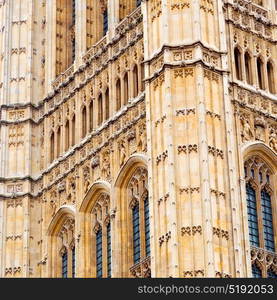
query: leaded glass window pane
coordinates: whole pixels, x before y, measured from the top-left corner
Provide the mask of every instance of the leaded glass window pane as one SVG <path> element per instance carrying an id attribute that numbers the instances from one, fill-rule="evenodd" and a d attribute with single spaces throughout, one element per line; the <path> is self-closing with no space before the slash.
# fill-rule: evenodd
<path id="1" fill-rule="evenodd" d="M 263 230 L 264 234 L 265 248 L 270 251 L 275 252 L 274 237 L 273 224 L 272 211 L 271 202 L 271 198 L 269 194 L 264 190 L 261 193 L 261 204 L 262 210 Z"/>
<path id="2" fill-rule="evenodd" d="M 267 274 L 267 278 L 277 278 L 277 272 L 276 274 L 273 270 L 269 269 L 271 270 L 268 270 Z"/>
<path id="3" fill-rule="evenodd" d="M 257 211 L 256 198 L 256 194 L 254 189 L 248 184 L 246 185 L 247 203 L 248 221 L 249 233 L 249 237 L 251 245 L 259 247 L 259 241 L 258 222 Z"/>
<path id="4" fill-rule="evenodd" d="M 139 226 L 140 228 L 139 213 L 139 205 L 136 205 L 133 209 L 133 248 L 134 264 L 138 263 L 140 260 L 140 231 Z"/>
<path id="5" fill-rule="evenodd" d="M 67 278 L 68 276 L 68 255 L 66 251 L 62 256 L 62 278 Z"/>
<path id="6" fill-rule="evenodd" d="M 253 278 L 262 278 L 262 272 L 255 263 L 254 265 L 253 263 L 252 268 L 252 272 Z"/>
<path id="7" fill-rule="evenodd" d="M 108 10 L 106 9 L 103 14 L 103 27 L 104 35 L 107 33 L 108 29 Z"/>
<path id="8" fill-rule="evenodd" d="M 96 274 L 97 278 L 101 278 L 103 274 L 102 273 L 102 230 L 99 230 L 96 235 Z"/>
<path id="9" fill-rule="evenodd" d="M 72 277 L 75 278 L 75 247 L 73 247 L 72 252 Z"/>

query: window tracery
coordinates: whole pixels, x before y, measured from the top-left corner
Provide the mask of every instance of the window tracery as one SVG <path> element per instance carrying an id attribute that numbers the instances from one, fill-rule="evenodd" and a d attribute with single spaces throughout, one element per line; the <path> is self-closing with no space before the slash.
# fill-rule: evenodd
<path id="1" fill-rule="evenodd" d="M 277 258 L 275 250 L 276 248 L 276 243 L 274 235 L 274 199 L 274 174 L 267 164 L 258 156 L 254 156 L 245 162 L 246 197 L 248 218 L 249 238 L 251 247 L 252 269 L 253 277 L 267 277 L 269 268 L 270 269 L 277 274 Z"/>
<path id="2" fill-rule="evenodd" d="M 147 176 L 147 169 L 140 167 L 135 172 L 130 180 L 128 186 L 129 204 L 130 214 L 129 212 L 132 231 L 132 246 L 133 250 L 132 257 L 133 266 L 131 266 L 130 271 L 133 277 L 151 277 L 151 272 L 149 266 L 146 262 L 150 259 L 150 230 L 149 207 L 148 193 Z M 145 265 L 147 266 L 146 270 L 143 274 L 142 270 Z"/>
<path id="3" fill-rule="evenodd" d="M 57 250 L 58 252 L 56 257 L 55 254 L 53 258 L 54 260 L 54 264 L 57 268 L 56 276 L 64 278 L 71 278 L 75 276 L 75 263 L 76 265 L 75 258 L 75 223 L 74 219 L 69 217 L 65 219 L 57 235 L 53 237 L 58 240 L 52 240 L 53 246 L 57 244 Z"/>
<path id="4" fill-rule="evenodd" d="M 110 210 L 110 198 L 108 194 L 102 193 L 98 198 L 95 203 L 91 212 L 93 228 L 92 247 L 96 248 L 95 249 L 95 254 L 91 264 L 95 266 L 93 273 L 98 278 L 106 277 L 111 277 L 112 268 L 111 253 L 111 237 Z"/>

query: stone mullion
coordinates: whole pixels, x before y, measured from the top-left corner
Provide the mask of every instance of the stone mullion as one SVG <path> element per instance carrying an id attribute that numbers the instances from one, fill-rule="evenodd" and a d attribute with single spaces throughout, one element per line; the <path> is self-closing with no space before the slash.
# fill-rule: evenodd
<path id="1" fill-rule="evenodd" d="M 45 43 L 46 50 L 45 55 L 47 59 L 46 58 L 45 73 L 45 91 L 46 93 L 51 91 L 52 89 L 52 81 L 55 79 L 56 75 L 56 68 L 57 52 L 56 50 L 57 46 L 56 31 L 57 27 L 56 20 L 56 15 L 57 5 L 56 0 L 47 0 L 46 3 L 46 45 Z"/>
<path id="2" fill-rule="evenodd" d="M 88 262 L 88 256 L 86 253 L 86 249 L 90 249 L 90 245 L 88 239 L 87 240 L 88 231 L 86 230 L 87 226 L 87 222 L 86 213 L 82 211 L 79 211 L 77 215 L 76 222 L 76 231 L 75 236 L 76 234 L 75 241 L 76 239 L 75 248 L 75 253 L 76 263 L 75 270 L 76 274 L 75 276 L 79 278 L 84 278 L 88 276 L 86 268 L 86 266 Z"/>
<path id="3" fill-rule="evenodd" d="M 102 268 L 103 278 L 109 277 L 108 276 L 107 267 L 107 227 L 104 223 L 102 226 Z M 102 213 L 104 217 L 104 210 Z"/>
<path id="4" fill-rule="evenodd" d="M 96 234 L 93 230 L 92 232 L 91 239 L 90 238 L 92 247 L 91 252 L 91 273 L 90 275 L 95 278 L 96 278 Z"/>
<path id="5" fill-rule="evenodd" d="M 52 277 L 56 278 L 61 277 L 62 273 L 61 269 L 62 265 L 62 261 L 61 263 L 62 257 L 60 251 L 62 245 L 61 241 L 58 241 L 58 239 L 61 239 L 57 236 L 51 236 L 49 239 L 49 248 L 51 252 L 49 258 L 50 263 L 49 265 L 47 277 Z"/>
<path id="6" fill-rule="evenodd" d="M 148 162 L 149 166 L 148 171 L 149 204 L 150 220 L 151 253 L 151 271 L 152 277 L 161 276 L 162 272 L 161 270 L 164 266 L 164 264 L 161 265 L 160 259 L 159 236 L 161 233 L 161 214 L 158 210 L 158 206 L 156 205 L 157 195 L 156 183 L 154 177 L 157 172 L 155 164 L 156 146 L 154 137 L 152 133 L 154 130 L 152 125 L 154 121 L 153 118 L 153 110 L 154 108 L 151 102 L 151 98 L 153 98 L 152 91 L 153 87 L 148 81 L 145 85 L 146 120 L 147 142 L 147 153 L 149 158 Z M 150 38 L 151 40 L 151 31 L 149 27 L 150 13 L 150 2 L 142 2 L 142 6 L 141 6 L 143 18 L 144 36 L 144 59 L 147 60 L 149 59 L 152 52 Z M 146 78 L 150 76 L 150 65 L 146 63 L 145 70 Z"/>
<path id="7" fill-rule="evenodd" d="M 119 250 L 120 245 L 121 245 L 119 232 L 122 230 L 118 223 L 119 223 L 118 218 L 118 216 L 119 212 L 118 212 L 113 211 L 113 217 L 111 214 L 111 247 L 112 245 L 111 252 L 112 268 L 111 277 L 119 277 L 120 275 L 120 265 L 121 259 Z M 112 211 L 115 207 L 118 193 L 119 192 L 117 187 L 114 187 L 110 194 L 111 208 Z M 116 164 L 115 152 L 113 152 L 111 163 L 111 176 L 113 176 L 114 171 L 115 173 L 114 167 Z"/>
<path id="8" fill-rule="evenodd" d="M 258 224 L 259 240 L 260 248 L 265 249 L 264 237 L 263 226 L 262 214 L 261 197 L 261 187 L 259 183 L 257 189 L 255 189 L 256 197 L 256 204 L 258 220 Z M 255 175 L 257 182 L 259 181 L 258 177 L 258 173 L 255 174 Z"/>

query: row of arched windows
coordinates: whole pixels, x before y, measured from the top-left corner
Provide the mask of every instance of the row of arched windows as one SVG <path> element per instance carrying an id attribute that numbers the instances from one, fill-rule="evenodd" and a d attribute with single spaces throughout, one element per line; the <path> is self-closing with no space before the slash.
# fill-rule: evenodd
<path id="1" fill-rule="evenodd" d="M 124 236 L 128 236 L 129 242 L 127 242 L 129 246 L 128 253 L 130 253 L 130 257 L 128 261 L 130 269 L 150 257 L 150 228 L 149 205 L 147 182 L 147 170 L 143 167 L 139 167 L 134 172 L 127 185 L 127 191 L 129 204 L 127 208 L 127 222 L 124 226 L 125 233 Z M 98 278 L 108 278 L 112 276 L 112 246 L 114 242 L 111 232 L 110 201 L 110 197 L 106 191 L 100 192 L 96 191 L 96 197 L 92 196 L 86 205 L 85 211 L 89 213 L 85 218 L 90 221 L 88 230 L 82 239 L 90 240 L 88 249 L 90 253 L 88 263 L 90 266 L 90 276 Z M 64 224 L 57 234 L 58 241 L 53 240 L 53 244 L 59 244 L 62 250 L 57 249 L 60 254 L 58 257 L 59 262 L 54 263 L 60 267 L 57 273 L 57 277 L 67 278 L 75 277 L 76 260 L 75 259 L 74 232 L 73 218 L 70 222 L 66 218 Z"/>
<path id="2" fill-rule="evenodd" d="M 240 47 L 235 47 L 234 51 L 234 55 L 235 69 L 236 79 L 239 80 L 244 81 L 252 86 L 255 82 L 259 88 L 263 90 L 267 90 L 271 93 L 275 94 L 276 90 L 274 72 L 274 66 L 271 60 L 265 62 L 261 55 L 260 57 L 254 58 L 251 56 L 250 52 L 247 51 L 243 53 L 239 48 Z"/>
<path id="3" fill-rule="evenodd" d="M 96 127 L 101 126 L 101 124 L 109 119 L 111 114 L 110 105 L 111 100 L 109 88 L 106 88 L 105 92 L 100 93 L 96 100 L 91 100 L 89 104 L 83 106 L 81 110 L 81 138 L 83 138 L 89 133 L 93 131 Z M 118 111 L 125 105 L 127 105 L 129 100 L 138 96 L 144 89 L 144 63 L 139 64 L 135 64 L 131 72 L 126 72 L 122 78 L 117 77 L 115 81 L 115 110 Z M 53 130 L 50 134 L 50 162 L 59 157 L 62 152 L 62 128 L 60 125 L 55 132 Z M 71 118 L 66 120 L 64 130 L 64 151 L 68 150 L 70 146 L 74 146 L 76 143 L 76 119 L 74 114 Z"/>
<path id="4" fill-rule="evenodd" d="M 273 199 L 274 191 L 272 179 L 273 177 L 269 167 L 259 158 L 255 157 L 248 160 L 245 164 L 246 192 L 249 236 L 250 245 L 254 247 L 263 249 L 271 253 L 275 253 L 275 244 L 273 214 Z M 254 261 L 252 264 L 252 273 L 253 277 L 264 277 L 264 276 L 277 278 L 277 273 L 274 269 L 263 270 Z"/>

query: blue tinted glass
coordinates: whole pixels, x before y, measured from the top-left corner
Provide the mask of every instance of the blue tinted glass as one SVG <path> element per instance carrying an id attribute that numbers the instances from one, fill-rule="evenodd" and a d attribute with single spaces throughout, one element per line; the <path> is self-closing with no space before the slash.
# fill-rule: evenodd
<path id="1" fill-rule="evenodd" d="M 275 252 L 274 237 L 273 224 L 272 211 L 271 202 L 271 198 L 269 194 L 264 190 L 261 193 L 261 203 L 262 211 L 263 227 L 265 246 L 265 248 L 270 251 Z"/>
<path id="2" fill-rule="evenodd" d="M 248 221 L 249 233 L 249 237 L 251 245 L 259 247 L 259 241 L 258 222 L 257 211 L 255 190 L 248 184 L 246 186 L 247 201 Z"/>
<path id="3" fill-rule="evenodd" d="M 102 230 L 99 230 L 96 235 L 96 274 L 97 278 L 101 278 L 102 276 Z"/>
<path id="4" fill-rule="evenodd" d="M 139 210 L 139 205 L 136 205 L 133 209 L 133 250 L 134 262 L 135 264 L 139 262 L 140 260 L 140 233 Z"/>

